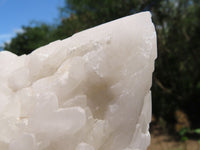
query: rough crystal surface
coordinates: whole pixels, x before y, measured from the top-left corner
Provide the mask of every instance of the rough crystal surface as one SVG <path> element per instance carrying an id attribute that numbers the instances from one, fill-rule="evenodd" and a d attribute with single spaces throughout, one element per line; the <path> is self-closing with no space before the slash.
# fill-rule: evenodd
<path id="1" fill-rule="evenodd" d="M 7 51 L 0 52 L 0 150 L 145 150 L 150 142 L 150 136 L 148 130 L 149 123 L 151 119 L 151 94 L 150 90 L 152 78 L 152 73 L 154 69 L 154 61 L 156 57 L 156 35 L 150 12 L 144 12 L 138 14 L 122 18 L 81 32 L 76 34 L 71 37 L 61 41 L 56 41 L 38 49 L 26 56 L 24 55 L 19 57 Z"/>

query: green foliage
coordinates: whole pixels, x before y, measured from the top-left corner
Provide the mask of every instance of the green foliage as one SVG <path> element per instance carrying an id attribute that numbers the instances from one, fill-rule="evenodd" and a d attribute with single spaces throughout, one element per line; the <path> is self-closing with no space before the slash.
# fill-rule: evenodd
<path id="1" fill-rule="evenodd" d="M 179 131 L 179 135 L 181 139 L 181 141 L 185 141 L 184 142 L 188 140 L 187 134 L 191 132 L 192 131 L 188 128 L 183 128 Z"/>
<path id="2" fill-rule="evenodd" d="M 138 0 L 88 0 L 64 0 L 66 1 L 64 9 L 62 9 L 62 13 L 65 14 L 70 12 L 76 14 L 78 18 L 84 29 L 110 21 L 129 15 L 142 11 L 149 10 L 153 8 L 154 7 L 158 7 L 160 3 L 160 0 L 153 0 L 155 1 L 149 0 L 142 0 L 144 1 Z"/>
<path id="3" fill-rule="evenodd" d="M 199 105 L 200 107 L 200 68 L 199 70 L 200 62 L 200 17 L 200 0 L 116 0 L 66 0 L 65 5 L 61 9 L 61 22 L 55 27 L 43 24 L 32 27 L 23 27 L 24 32 L 17 34 L 17 36 L 11 40 L 11 44 L 7 44 L 4 48 L 19 55 L 27 54 L 38 47 L 46 44 L 54 40 L 61 39 L 68 37 L 75 33 L 85 29 L 125 16 L 141 11 L 149 10 L 152 12 L 153 20 L 156 28 L 158 41 L 158 57 L 156 63 L 156 69 L 154 73 L 152 91 L 153 112 L 157 118 L 162 118 L 169 123 L 175 123 L 174 114 L 175 110 L 178 109 L 184 110 L 188 115 L 193 128 L 199 128 L 200 124 L 199 116 L 200 112 Z"/>
<path id="4" fill-rule="evenodd" d="M 52 41 L 55 40 L 52 35 L 52 32 L 53 28 L 45 24 L 42 24 L 37 26 L 31 27 L 32 26 L 22 27 L 23 31 L 22 33 L 17 33 L 16 37 L 12 39 L 10 43 L 5 43 L 5 45 L 4 49 L 8 50 L 18 55 L 27 54 L 28 54 L 34 50 L 35 49 Z"/>
<path id="5" fill-rule="evenodd" d="M 77 32 L 82 31 L 80 30 L 86 29 L 83 27 L 85 26 L 81 24 L 77 15 L 75 14 L 71 14 L 69 18 L 63 18 L 61 24 L 57 26 L 57 28 L 54 33 L 54 37 L 57 37 L 57 39 L 62 39 L 70 36 Z"/>
<path id="6" fill-rule="evenodd" d="M 187 0 L 180 0 L 178 1 L 163 1 L 160 8 L 156 10 L 157 16 L 154 18 L 157 25 L 158 43 L 158 59 L 156 62 L 156 70 L 154 74 L 153 95 L 153 110 L 155 114 L 161 115 L 166 119 L 173 122 L 174 111 L 178 108 L 180 108 L 185 111 L 188 115 L 193 127 L 196 128 L 200 125 L 199 118 L 198 114 L 200 114 L 199 105 L 200 107 L 200 94 L 199 96 L 200 89 L 198 85 L 200 80 L 199 79 L 200 74 L 199 69 L 197 69 L 200 64 L 200 58 L 199 60 L 200 52 L 200 39 L 199 35 L 200 31 L 200 25 L 199 27 L 200 19 L 199 17 L 200 13 L 200 1 L 196 2 Z"/>
<path id="7" fill-rule="evenodd" d="M 192 132 L 199 134 L 200 134 L 200 128 L 196 129 Z"/>
<path id="8" fill-rule="evenodd" d="M 0 51 L 2 51 L 3 50 L 3 46 L 0 46 Z"/>
<path id="9" fill-rule="evenodd" d="M 186 141 L 190 138 L 189 137 L 188 135 L 191 135 L 196 134 L 200 135 L 200 128 L 195 129 L 193 130 L 189 128 L 182 128 L 179 132 L 179 134 L 181 141 L 185 142 Z M 200 143 L 200 140 L 198 140 L 198 143 Z"/>
<path id="10" fill-rule="evenodd" d="M 198 140 L 199 146 L 200 144 L 200 140 Z"/>

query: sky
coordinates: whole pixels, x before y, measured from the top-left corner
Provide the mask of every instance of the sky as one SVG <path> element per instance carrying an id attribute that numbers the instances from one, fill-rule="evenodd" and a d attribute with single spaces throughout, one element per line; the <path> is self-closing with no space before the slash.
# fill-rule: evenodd
<path id="1" fill-rule="evenodd" d="M 55 23 L 59 16 L 59 12 L 58 8 L 64 5 L 64 0 L 0 0 L 0 46 L 2 46 L 4 42 L 8 42 L 12 39 L 11 38 L 15 36 L 17 32 L 22 32 L 22 26 L 30 25 L 31 21 L 36 21 L 50 23 Z"/>

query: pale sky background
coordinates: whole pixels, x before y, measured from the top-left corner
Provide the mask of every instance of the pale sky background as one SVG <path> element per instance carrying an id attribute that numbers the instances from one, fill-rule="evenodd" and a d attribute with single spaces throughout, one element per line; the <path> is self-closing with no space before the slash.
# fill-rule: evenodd
<path id="1" fill-rule="evenodd" d="M 22 30 L 21 28 L 24 24 L 24 26 L 29 25 L 31 21 L 40 21 L 48 23 L 56 23 L 56 20 L 59 16 L 59 12 L 58 8 L 64 5 L 64 0 L 0 0 L 0 46 L 5 42 L 9 42 L 11 38 L 15 36 L 16 32 L 21 32 Z"/>

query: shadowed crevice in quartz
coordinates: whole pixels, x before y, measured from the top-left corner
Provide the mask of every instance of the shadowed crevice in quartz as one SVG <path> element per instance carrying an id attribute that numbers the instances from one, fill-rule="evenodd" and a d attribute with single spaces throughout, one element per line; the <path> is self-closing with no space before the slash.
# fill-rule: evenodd
<path id="1" fill-rule="evenodd" d="M 99 119 L 104 119 L 104 116 L 107 109 L 109 103 L 113 100 L 114 96 L 110 90 L 110 87 L 106 81 L 99 81 L 99 83 L 93 84 L 88 86 L 88 88 L 86 92 L 86 94 L 88 98 L 88 105 L 90 108 L 92 112 L 94 118 Z"/>

